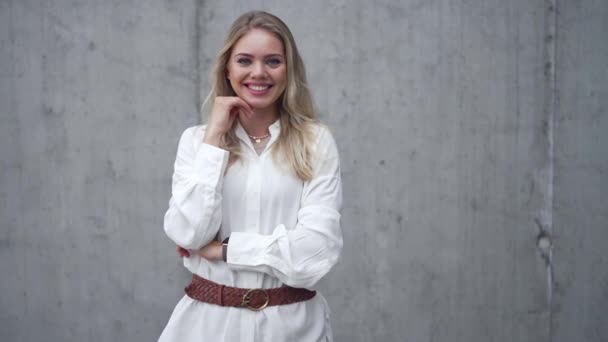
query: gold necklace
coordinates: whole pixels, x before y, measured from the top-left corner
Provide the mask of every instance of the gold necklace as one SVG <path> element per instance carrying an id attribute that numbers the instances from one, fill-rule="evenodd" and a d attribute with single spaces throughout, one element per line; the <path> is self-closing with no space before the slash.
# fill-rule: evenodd
<path id="1" fill-rule="evenodd" d="M 248 135 L 250 139 L 254 140 L 255 142 L 259 144 L 263 138 L 264 139 L 270 137 L 270 136 L 269 132 L 268 134 L 261 136 L 256 136 Z"/>

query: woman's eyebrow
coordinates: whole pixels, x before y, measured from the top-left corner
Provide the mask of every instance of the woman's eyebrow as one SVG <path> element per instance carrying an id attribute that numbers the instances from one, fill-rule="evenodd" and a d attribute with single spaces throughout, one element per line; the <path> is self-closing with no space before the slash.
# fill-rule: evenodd
<path id="1" fill-rule="evenodd" d="M 252 58 L 256 56 L 246 53 L 238 53 L 234 55 L 236 56 L 235 57 L 239 56 Z M 264 58 L 273 57 L 283 57 L 283 55 L 279 53 L 273 53 L 271 54 L 265 55 Z"/>
<path id="2" fill-rule="evenodd" d="M 275 53 L 277 54 L 270 54 L 265 56 L 266 58 L 271 57 L 280 57 L 282 58 L 285 57 L 281 54 Z"/>

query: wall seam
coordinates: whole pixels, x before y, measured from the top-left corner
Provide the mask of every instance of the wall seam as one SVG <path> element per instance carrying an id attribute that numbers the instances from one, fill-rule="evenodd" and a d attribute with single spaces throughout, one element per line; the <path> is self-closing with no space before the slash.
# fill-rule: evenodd
<path id="1" fill-rule="evenodd" d="M 196 120 L 201 120 L 201 108 L 202 104 L 201 83 L 201 67 L 200 63 L 201 53 L 200 49 L 201 31 L 200 17 L 201 13 L 202 0 L 195 0 L 194 23 L 194 40 L 193 45 L 195 61 L 194 60 L 195 66 L 195 103 L 196 111 L 197 115 Z"/>
<path id="2" fill-rule="evenodd" d="M 546 253 L 547 261 L 547 294 L 548 316 L 548 338 L 550 342 L 553 342 L 553 270 L 553 218 L 554 196 L 554 179 L 555 161 L 554 132 L 555 114 L 557 102 L 557 79 L 556 75 L 557 35 L 557 24 L 558 0 L 547 0 L 546 14 L 547 18 L 546 25 L 546 54 L 547 60 L 546 81 L 548 96 L 546 104 L 547 135 L 548 143 L 547 149 L 548 157 L 547 197 L 545 203 L 545 207 L 547 215 L 543 228 L 548 234 L 550 243 Z"/>

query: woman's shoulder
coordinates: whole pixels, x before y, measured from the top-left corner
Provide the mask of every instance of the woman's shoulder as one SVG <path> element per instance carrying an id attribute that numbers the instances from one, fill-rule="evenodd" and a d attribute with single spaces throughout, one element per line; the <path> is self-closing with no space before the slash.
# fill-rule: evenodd
<path id="1" fill-rule="evenodd" d="M 184 129 L 180 137 L 179 142 L 179 148 L 185 148 L 189 149 L 193 148 L 196 150 L 203 141 L 204 133 L 207 125 L 194 125 L 196 126 L 191 126 Z"/>
<path id="2" fill-rule="evenodd" d="M 315 122 L 311 124 L 311 130 L 313 133 L 313 135 L 317 141 L 321 142 L 322 140 L 333 139 L 332 132 L 330 128 L 330 127 L 323 123 L 319 122 Z"/>
<path id="3" fill-rule="evenodd" d="M 331 151 L 332 152 L 337 152 L 337 145 L 330 127 L 320 122 L 312 123 L 312 128 L 315 144 L 318 150 L 322 151 L 326 153 Z"/>
<path id="4" fill-rule="evenodd" d="M 188 127 L 182 132 L 182 137 L 186 137 L 191 138 L 195 136 L 201 136 L 203 135 L 207 125 L 205 124 L 203 125 L 196 125 Z"/>
<path id="5" fill-rule="evenodd" d="M 207 126 L 206 124 L 202 125 L 196 125 L 188 127 L 182 132 L 181 136 L 181 140 L 187 139 L 191 140 L 195 138 L 203 138 L 205 130 Z"/>

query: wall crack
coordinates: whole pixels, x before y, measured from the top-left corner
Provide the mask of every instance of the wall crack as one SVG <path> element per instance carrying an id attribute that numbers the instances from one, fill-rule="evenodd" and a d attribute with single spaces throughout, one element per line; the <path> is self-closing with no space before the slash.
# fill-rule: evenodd
<path id="1" fill-rule="evenodd" d="M 540 219 L 535 220 L 538 229 L 537 246 L 545 263 L 547 274 L 546 286 L 547 290 L 548 322 L 547 331 L 548 341 L 553 342 L 553 286 L 554 282 L 553 275 L 553 213 L 554 191 L 554 170 L 555 166 L 554 147 L 554 124 L 557 99 L 556 61 L 557 49 L 557 23 L 558 5 L 557 0 L 545 0 L 545 35 L 544 39 L 545 61 L 544 70 L 545 92 L 543 130 L 546 134 L 547 140 L 547 162 L 543 177 L 546 181 L 546 189 Z"/>

